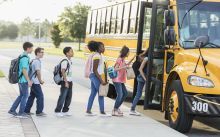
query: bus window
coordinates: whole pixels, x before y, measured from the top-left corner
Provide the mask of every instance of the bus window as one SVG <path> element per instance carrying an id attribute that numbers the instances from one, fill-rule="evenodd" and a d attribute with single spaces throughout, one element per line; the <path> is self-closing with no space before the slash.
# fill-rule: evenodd
<path id="1" fill-rule="evenodd" d="M 102 35 L 105 31 L 105 27 L 104 29 L 105 25 L 106 13 L 106 8 L 104 8 L 103 10 L 102 8 L 101 17 L 101 21 L 100 32 Z"/>
<path id="2" fill-rule="evenodd" d="M 136 26 L 136 33 L 138 33 L 139 25 L 140 16 L 141 4 L 140 5 L 141 1 L 138 6 L 137 20 L 136 23 L 137 21 Z"/>
<path id="3" fill-rule="evenodd" d="M 150 31 L 151 21 L 151 15 L 152 9 L 150 8 L 146 8 L 145 13 L 144 28 L 143 34 L 144 32 L 143 37 L 144 39 L 148 39 L 150 35 Z"/>
<path id="4" fill-rule="evenodd" d="M 124 10 L 123 23 L 123 33 L 127 33 L 128 31 L 128 26 L 129 28 L 128 24 L 130 12 L 130 2 L 126 3 L 125 4 Z"/>
<path id="5" fill-rule="evenodd" d="M 105 33 L 109 33 L 110 27 L 111 11 L 112 9 L 113 8 L 109 7 L 107 9 L 106 24 L 105 29 Z"/>
<path id="6" fill-rule="evenodd" d="M 97 10 L 93 10 L 95 11 L 92 11 L 92 23 L 91 34 L 95 34 L 96 26 L 96 20 L 97 14 Z"/>
<path id="7" fill-rule="evenodd" d="M 101 9 L 99 9 L 98 12 L 97 19 L 97 23 L 95 24 L 97 24 L 96 28 L 96 32 L 94 33 L 99 34 L 100 27 L 101 19 Z"/>
<path id="8" fill-rule="evenodd" d="M 91 11 L 89 11 L 88 16 L 87 22 L 87 26 L 86 33 L 89 34 L 91 33 L 91 15 L 92 17 Z"/>
<path id="9" fill-rule="evenodd" d="M 111 28 L 110 32 L 113 33 L 115 33 L 116 24 L 117 10 L 117 6 L 114 6 L 112 10 L 111 23 Z"/>
<path id="10" fill-rule="evenodd" d="M 134 1 L 133 0 L 131 9 L 130 22 L 130 26 L 129 33 L 135 33 L 135 30 L 136 26 L 135 28 L 136 22 L 137 13 L 138 7 L 138 1 Z"/>
<path id="11" fill-rule="evenodd" d="M 121 5 L 118 5 L 117 20 L 117 33 L 121 33 L 121 26 L 123 14 L 123 6 L 124 8 L 123 4 L 119 4 Z"/>

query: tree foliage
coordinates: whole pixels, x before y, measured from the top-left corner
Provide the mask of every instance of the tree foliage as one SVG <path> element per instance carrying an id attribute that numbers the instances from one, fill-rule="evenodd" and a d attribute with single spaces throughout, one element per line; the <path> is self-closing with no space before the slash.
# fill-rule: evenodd
<path id="1" fill-rule="evenodd" d="M 30 18 L 28 17 L 24 19 L 20 25 L 19 31 L 21 36 L 29 36 L 34 34 L 34 26 Z"/>
<path id="2" fill-rule="evenodd" d="M 67 36 L 71 38 L 72 39 L 77 38 L 79 42 L 79 51 L 80 49 L 80 44 L 83 38 L 84 40 L 86 32 L 86 28 L 87 18 L 88 12 L 90 8 L 89 6 L 83 5 L 81 3 L 77 3 L 74 7 L 69 7 L 65 8 L 64 12 L 63 12 L 59 18 L 59 28 L 60 26 L 62 36 L 66 37 Z"/>
<path id="3" fill-rule="evenodd" d="M 53 42 L 53 43 L 57 49 L 58 47 L 59 49 L 60 44 L 63 40 L 60 29 L 59 30 L 59 25 L 55 24 L 56 25 L 53 25 L 51 32 L 51 38 Z"/>
<path id="4" fill-rule="evenodd" d="M 12 24 L 8 26 L 8 30 L 7 31 L 9 40 L 10 39 L 16 39 L 18 36 L 19 29 L 17 25 L 13 24 Z"/>

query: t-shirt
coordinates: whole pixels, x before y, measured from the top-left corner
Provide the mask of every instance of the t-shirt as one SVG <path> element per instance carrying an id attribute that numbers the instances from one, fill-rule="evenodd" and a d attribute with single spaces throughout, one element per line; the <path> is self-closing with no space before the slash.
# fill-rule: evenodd
<path id="1" fill-rule="evenodd" d="M 66 60 L 61 63 L 61 71 L 62 69 L 66 69 L 68 70 L 66 72 L 67 80 L 68 82 L 72 82 L 73 81 L 72 74 L 72 61 L 67 58 L 64 58 L 68 60 L 67 62 Z M 69 63 L 69 69 L 67 69 L 67 64 L 68 65 Z"/>
<path id="2" fill-rule="evenodd" d="M 31 64 L 31 66 L 32 72 L 30 76 L 31 76 L 31 79 L 34 84 L 40 84 L 40 82 L 38 78 L 37 77 L 36 71 L 41 71 L 41 63 L 40 59 L 34 59 Z"/>
<path id="3" fill-rule="evenodd" d="M 126 83 L 126 79 L 127 75 L 126 68 L 125 68 L 123 69 L 122 69 L 118 71 L 117 70 L 118 76 L 112 80 L 114 81 L 112 82 L 125 83 Z M 120 68 L 127 65 L 126 64 L 126 63 L 124 59 L 120 58 L 119 57 L 116 61 L 116 65 L 120 66 L 118 67 Z"/>
<path id="4" fill-rule="evenodd" d="M 22 73 L 22 70 L 25 69 L 26 69 L 28 75 L 29 69 L 29 61 L 30 59 L 27 53 L 25 51 L 24 53 L 19 56 L 21 57 L 22 56 L 26 56 L 28 57 L 24 57 L 19 60 L 19 76 L 22 74 L 22 76 L 19 80 L 18 84 L 19 83 L 26 83 L 27 81 L 23 74 Z"/>
<path id="5" fill-rule="evenodd" d="M 105 75 L 104 71 L 105 67 L 105 59 L 103 55 L 97 52 L 96 54 L 95 52 L 92 58 L 91 71 L 91 73 L 95 73 L 93 71 L 93 64 L 94 60 L 99 60 L 98 68 L 97 69 L 99 70 L 97 70 L 99 74 L 100 76 L 101 74 L 102 79 L 105 80 Z"/>

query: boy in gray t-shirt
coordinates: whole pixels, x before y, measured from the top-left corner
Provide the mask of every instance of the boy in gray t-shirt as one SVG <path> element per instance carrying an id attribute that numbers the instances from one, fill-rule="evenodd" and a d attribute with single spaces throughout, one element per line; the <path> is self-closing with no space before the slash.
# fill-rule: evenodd
<path id="1" fill-rule="evenodd" d="M 30 78 L 33 83 L 33 86 L 32 84 L 30 95 L 27 102 L 25 110 L 25 113 L 30 114 L 32 113 L 30 111 L 33 104 L 35 97 L 37 100 L 37 105 L 36 116 L 43 116 L 47 115 L 43 112 L 44 104 L 44 96 L 42 91 L 41 84 L 43 84 L 44 83 L 41 78 L 41 63 L 40 59 L 43 58 L 44 53 L 44 49 L 42 48 L 36 48 L 35 51 L 36 58 L 32 60 L 32 62 L 30 64 L 31 71 Z"/>

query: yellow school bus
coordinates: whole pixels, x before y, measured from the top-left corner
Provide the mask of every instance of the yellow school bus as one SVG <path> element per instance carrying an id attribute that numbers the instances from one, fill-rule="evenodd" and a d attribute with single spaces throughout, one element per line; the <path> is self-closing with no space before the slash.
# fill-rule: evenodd
<path id="1" fill-rule="evenodd" d="M 105 55 L 108 61 L 108 64 L 112 65 L 118 56 L 119 51 L 123 45 L 127 45 L 131 50 L 130 58 L 135 54 L 139 54 L 144 50 L 148 49 L 147 79 L 144 93 L 144 109 L 160 109 L 165 115 L 165 119 L 169 120 L 169 125 L 174 129 L 181 132 L 188 132 L 191 128 L 193 120 L 195 116 L 199 116 L 220 117 L 220 73 L 217 73 L 220 69 L 220 0 L 145 0 L 116 1 L 104 7 L 91 10 L 88 17 L 86 41 L 95 40 L 103 42 L 106 47 L 106 51 Z M 158 99 L 159 103 L 153 101 L 154 92 L 157 92 L 152 78 L 160 80 L 163 85 L 159 92 Z M 127 87 L 132 91 L 136 89 L 136 80 L 131 80 L 126 83 Z"/>

